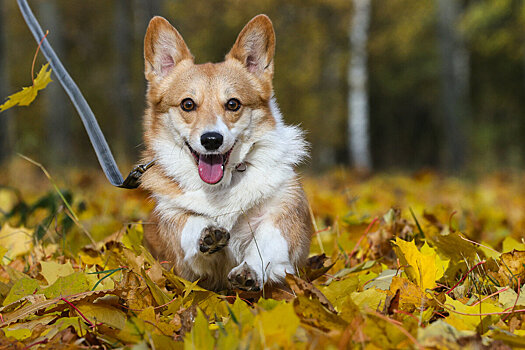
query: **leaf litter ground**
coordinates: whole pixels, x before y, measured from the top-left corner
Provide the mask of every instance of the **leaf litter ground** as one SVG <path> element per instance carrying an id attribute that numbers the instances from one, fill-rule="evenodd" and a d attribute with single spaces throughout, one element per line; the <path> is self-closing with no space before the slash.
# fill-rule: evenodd
<path id="1" fill-rule="evenodd" d="M 143 192 L 117 190 L 105 184 L 102 178 L 72 171 L 62 177 L 68 180 L 57 187 L 38 170 L 16 162 L 3 176 L 7 184 L 0 188 L 0 349 L 69 349 L 84 348 L 183 349 L 335 348 L 500 349 L 525 347 L 525 245 L 522 239 L 525 226 L 525 189 L 522 185 L 525 175 L 495 175 L 473 181 L 463 181 L 423 172 L 413 176 L 379 175 L 363 180 L 341 170 L 319 178 L 305 178 L 305 185 L 311 204 L 316 230 L 308 264 L 299 276 L 287 276 L 288 288 L 266 288 L 262 293 L 210 292 L 173 274 L 167 267 L 167 262 L 157 262 L 142 246 L 143 227 L 152 205 Z"/>

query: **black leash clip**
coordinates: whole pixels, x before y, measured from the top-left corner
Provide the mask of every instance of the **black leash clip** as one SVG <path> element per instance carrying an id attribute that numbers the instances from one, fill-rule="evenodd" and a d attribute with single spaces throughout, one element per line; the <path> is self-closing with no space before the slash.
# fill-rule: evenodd
<path id="1" fill-rule="evenodd" d="M 144 172 L 145 172 L 151 167 L 155 164 L 155 160 L 152 161 L 146 164 L 142 164 L 137 166 L 132 170 L 124 181 L 119 187 L 118 185 L 119 188 L 132 189 L 136 189 L 140 184 L 140 179 Z"/>

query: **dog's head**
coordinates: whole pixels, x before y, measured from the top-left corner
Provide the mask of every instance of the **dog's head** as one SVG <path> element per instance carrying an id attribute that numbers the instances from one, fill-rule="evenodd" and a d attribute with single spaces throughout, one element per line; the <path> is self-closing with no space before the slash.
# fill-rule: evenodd
<path id="1" fill-rule="evenodd" d="M 148 82 L 148 109 L 145 120 L 145 142 L 157 158 L 171 157 L 174 164 L 170 175 L 184 182 L 180 177 L 195 177 L 197 173 L 201 180 L 208 184 L 218 184 L 227 172 L 240 162 L 247 151 L 241 149 L 249 147 L 267 130 L 274 128 L 276 121 L 272 114 L 270 103 L 272 96 L 273 60 L 275 45 L 275 36 L 272 24 L 267 16 L 259 15 L 252 19 L 241 31 L 232 49 L 221 63 L 195 64 L 192 56 L 181 35 L 168 21 L 161 17 L 155 17 L 150 21 L 145 38 L 144 48 L 145 62 L 145 75 Z"/>

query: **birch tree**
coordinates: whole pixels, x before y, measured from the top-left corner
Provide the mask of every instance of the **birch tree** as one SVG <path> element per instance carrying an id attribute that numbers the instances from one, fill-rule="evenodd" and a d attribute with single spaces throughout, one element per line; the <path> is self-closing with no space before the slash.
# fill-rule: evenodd
<path id="1" fill-rule="evenodd" d="M 368 76 L 367 67 L 367 47 L 371 8 L 371 0 L 353 0 L 354 10 L 352 21 L 349 27 L 349 33 L 351 54 L 350 65 L 348 72 L 349 89 L 348 104 L 348 140 L 349 152 L 353 166 L 361 170 L 367 171 L 372 169 L 372 164 L 370 152 L 369 127 L 369 111 L 367 85 Z"/>
<path id="2" fill-rule="evenodd" d="M 465 160 L 465 116 L 467 111 L 466 96 L 468 89 L 469 55 L 457 27 L 460 13 L 460 3 L 456 0 L 438 0 L 438 38 L 441 60 L 441 67 L 442 111 L 444 120 L 445 150 L 445 165 L 448 170 L 457 171 L 463 167 Z"/>

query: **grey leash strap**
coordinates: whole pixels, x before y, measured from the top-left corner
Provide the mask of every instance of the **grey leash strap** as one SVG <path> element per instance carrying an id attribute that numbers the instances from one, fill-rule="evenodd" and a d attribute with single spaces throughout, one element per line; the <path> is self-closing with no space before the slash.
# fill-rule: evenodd
<path id="1" fill-rule="evenodd" d="M 92 111 L 77 85 L 66 70 L 49 43 L 47 39 L 44 39 L 41 46 L 41 50 L 48 61 L 54 73 L 65 90 L 75 107 L 80 117 L 87 132 L 100 164 L 107 178 L 111 184 L 117 187 L 132 189 L 137 188 L 140 182 L 140 176 L 155 163 L 153 161 L 144 165 L 140 165 L 133 169 L 125 180 L 123 178 L 113 156 L 104 136 Z M 17 2 L 25 21 L 38 44 L 44 37 L 43 30 L 28 5 L 27 0 L 17 0 Z"/>

